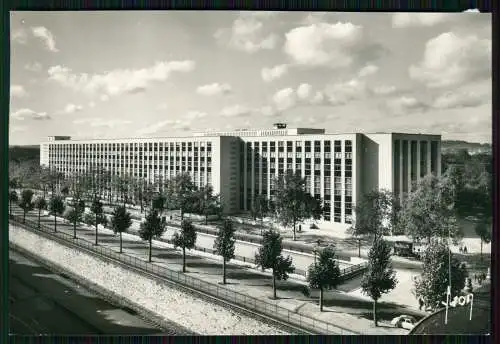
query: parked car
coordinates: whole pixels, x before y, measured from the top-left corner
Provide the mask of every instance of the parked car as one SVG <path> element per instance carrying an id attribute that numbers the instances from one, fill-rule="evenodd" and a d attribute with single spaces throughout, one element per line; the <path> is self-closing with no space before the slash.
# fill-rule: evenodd
<path id="1" fill-rule="evenodd" d="M 416 323 L 416 319 L 414 317 L 407 315 L 401 315 L 399 316 L 394 318 L 391 322 L 392 325 L 396 327 L 405 329 L 410 330 L 414 327 Z"/>

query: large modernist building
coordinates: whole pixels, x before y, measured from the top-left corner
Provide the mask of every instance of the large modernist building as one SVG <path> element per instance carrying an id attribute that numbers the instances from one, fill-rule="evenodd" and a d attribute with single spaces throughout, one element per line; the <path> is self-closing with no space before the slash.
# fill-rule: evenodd
<path id="1" fill-rule="evenodd" d="M 289 171 L 298 172 L 305 178 L 311 194 L 324 200 L 324 213 L 321 223 L 339 229 L 348 227 L 352 220 L 353 206 L 362 195 L 374 189 L 391 189 L 401 200 L 414 184 L 428 173 L 441 174 L 440 135 L 405 134 L 399 133 L 372 133 L 326 134 L 324 129 L 288 128 L 283 124 L 278 124 L 272 129 L 196 133 L 189 137 L 112 139 L 78 141 L 66 136 L 50 137 L 48 141 L 41 144 L 41 163 L 64 173 L 73 173 L 100 166 L 114 174 L 126 174 L 152 181 L 158 176 L 169 179 L 181 172 L 188 172 L 197 186 L 211 184 L 216 192 L 220 194 L 225 209 L 229 214 L 250 210 L 252 199 L 259 194 L 271 196 L 274 178 Z"/>

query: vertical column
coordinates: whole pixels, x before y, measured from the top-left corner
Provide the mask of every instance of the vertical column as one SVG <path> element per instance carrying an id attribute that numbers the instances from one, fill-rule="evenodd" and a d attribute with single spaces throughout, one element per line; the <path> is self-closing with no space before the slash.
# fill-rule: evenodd
<path id="1" fill-rule="evenodd" d="M 341 139 L 341 212 L 340 216 L 341 218 L 340 223 L 345 223 L 345 196 L 346 192 L 345 175 L 345 139 Z"/>
<path id="2" fill-rule="evenodd" d="M 416 166 L 416 177 L 418 183 L 421 179 L 420 174 L 421 176 L 421 141 L 419 140 L 417 140 L 417 148 L 416 155 L 417 153 Z"/>
<path id="3" fill-rule="evenodd" d="M 441 176 L 442 171 L 441 170 L 442 166 L 441 165 L 441 140 L 435 142 L 437 142 L 437 150 L 436 155 L 437 159 L 436 166 L 437 175 L 438 177 Z"/>
<path id="4" fill-rule="evenodd" d="M 259 172 L 258 170 L 259 178 L 259 186 L 258 193 L 261 194 L 262 194 L 262 186 L 263 174 L 263 170 L 262 163 L 263 165 L 262 148 L 262 141 L 259 141 L 258 160 L 259 158 Z"/>
<path id="5" fill-rule="evenodd" d="M 426 157 L 427 161 L 426 172 L 427 175 L 431 174 L 431 159 L 432 157 L 431 152 L 432 150 L 431 145 L 431 141 L 429 140 L 427 140 L 427 145 L 426 152 L 427 156 Z"/>
<path id="6" fill-rule="evenodd" d="M 250 142 L 251 148 L 251 199 L 253 200 L 255 193 L 255 142 L 253 141 Z"/>
<path id="7" fill-rule="evenodd" d="M 324 198 L 324 178 L 325 174 L 324 171 L 325 167 L 324 158 L 324 139 L 321 139 L 320 148 L 320 177 L 319 175 L 320 181 L 320 196 L 323 201 Z"/>
<path id="8" fill-rule="evenodd" d="M 305 149 L 305 140 L 301 140 L 301 178 L 305 178 L 305 160 L 306 156 Z"/>
<path id="9" fill-rule="evenodd" d="M 399 148 L 399 158 L 398 156 L 399 162 L 399 186 L 400 194 L 398 195 L 401 203 L 403 200 L 403 141 L 402 138 L 399 142 L 400 147 Z"/>
<path id="10" fill-rule="evenodd" d="M 243 155 L 244 162 L 243 160 L 243 204 L 244 210 L 248 210 L 247 199 L 247 186 L 248 182 L 247 163 L 247 143 L 245 140 L 243 143 L 244 146 Z"/>
<path id="11" fill-rule="evenodd" d="M 408 165 L 408 172 L 407 170 L 408 176 L 408 193 L 411 192 L 412 188 L 412 173 L 414 168 L 412 164 L 412 140 L 408 140 L 407 151 L 408 149 L 408 159 L 407 157 Z"/>
<path id="12" fill-rule="evenodd" d="M 352 141 L 352 151 L 351 156 L 352 174 L 351 180 L 352 190 L 352 200 L 351 205 L 352 203 L 352 208 L 354 208 L 356 204 L 357 200 L 357 190 L 358 178 L 357 169 L 358 147 L 358 138 L 359 138 L 358 134 L 355 134 Z M 354 209 L 353 209 L 351 217 L 352 217 L 352 221 L 354 221 L 355 213 Z"/>
<path id="13" fill-rule="evenodd" d="M 270 165 L 270 140 L 267 140 L 267 155 L 266 160 L 267 158 L 267 173 L 265 177 L 267 181 L 267 197 L 269 200 L 271 196 L 270 192 L 271 188 L 270 186 L 271 182 Z"/>

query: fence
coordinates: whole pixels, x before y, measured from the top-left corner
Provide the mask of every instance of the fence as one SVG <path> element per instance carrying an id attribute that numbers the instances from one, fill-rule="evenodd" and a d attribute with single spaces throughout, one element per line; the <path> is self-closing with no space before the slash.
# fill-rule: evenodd
<path id="1" fill-rule="evenodd" d="M 54 233 L 52 227 L 42 224 L 39 229 L 36 221 L 28 220 L 23 224 L 22 218 L 18 216 L 11 216 L 10 219 L 20 226 L 31 231 L 39 230 L 54 238 L 65 241 L 93 252 L 147 272 L 151 273 L 209 295 L 263 315 L 276 320 L 286 322 L 315 333 L 326 334 L 330 334 L 353 335 L 358 333 L 317 319 L 293 312 L 278 305 L 243 294 L 238 292 L 232 291 L 217 284 L 210 283 L 194 277 L 189 276 L 181 272 L 173 270 L 150 263 L 136 257 L 132 257 L 125 254 L 120 254 L 108 248 L 101 246 L 94 246 L 91 242 L 78 238 L 74 239 L 72 235 L 60 232 Z"/>

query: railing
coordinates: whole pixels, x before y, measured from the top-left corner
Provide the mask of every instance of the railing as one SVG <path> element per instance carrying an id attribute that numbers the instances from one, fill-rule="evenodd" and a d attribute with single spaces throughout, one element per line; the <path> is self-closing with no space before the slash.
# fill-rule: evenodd
<path id="1" fill-rule="evenodd" d="M 128 265 L 159 276 L 201 292 L 237 305 L 246 309 L 268 317 L 286 322 L 307 330 L 323 334 L 337 334 L 354 335 L 358 333 L 317 319 L 293 312 L 275 304 L 233 291 L 216 284 L 207 282 L 202 280 L 168 268 L 159 266 L 148 262 L 142 259 L 124 254 L 120 254 L 109 248 L 101 246 L 94 246 L 91 242 L 78 238 L 74 239 L 72 235 L 60 232 L 53 232 L 53 227 L 42 224 L 38 227 L 38 222 L 28 219 L 23 223 L 22 218 L 14 215 L 9 218 L 18 225 L 33 232 L 40 231 L 51 237 L 64 241 Z"/>

